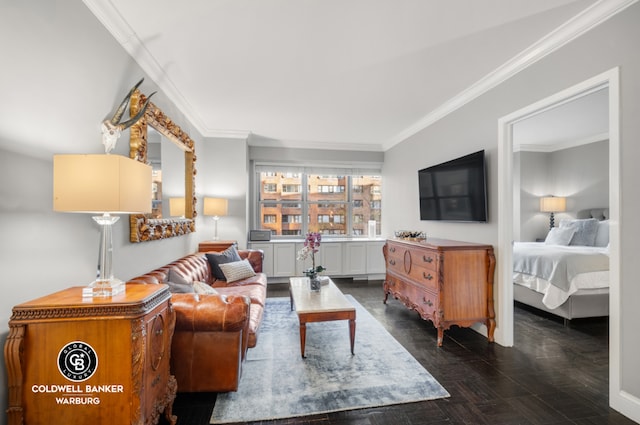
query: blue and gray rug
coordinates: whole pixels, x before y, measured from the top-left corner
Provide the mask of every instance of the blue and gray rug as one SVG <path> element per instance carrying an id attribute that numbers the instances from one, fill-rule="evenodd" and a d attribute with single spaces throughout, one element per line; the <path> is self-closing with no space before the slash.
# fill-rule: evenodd
<path id="1" fill-rule="evenodd" d="M 238 391 L 218 394 L 210 423 L 215 424 L 269 420 L 429 400 L 448 397 L 448 393 L 383 327 L 374 317 L 351 296 L 346 295 L 356 308 L 356 325 L 355 356 L 350 353 L 348 321 L 307 323 L 306 350 L 304 360 L 300 354 L 299 325 L 295 311 L 291 311 L 289 298 L 268 298 L 256 347 L 249 349 Z"/>

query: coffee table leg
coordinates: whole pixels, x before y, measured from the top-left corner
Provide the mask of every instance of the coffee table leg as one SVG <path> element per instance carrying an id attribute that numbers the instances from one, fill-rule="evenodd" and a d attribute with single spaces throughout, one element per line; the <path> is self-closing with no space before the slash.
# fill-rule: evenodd
<path id="1" fill-rule="evenodd" d="M 300 321 L 300 328 L 299 326 L 300 332 L 300 339 L 301 355 L 304 359 L 305 357 L 305 352 L 306 332 L 306 322 Z"/>
<path id="2" fill-rule="evenodd" d="M 355 319 L 349 319 L 349 326 L 350 338 L 351 354 L 354 355 L 354 351 L 355 333 L 356 326 Z"/>

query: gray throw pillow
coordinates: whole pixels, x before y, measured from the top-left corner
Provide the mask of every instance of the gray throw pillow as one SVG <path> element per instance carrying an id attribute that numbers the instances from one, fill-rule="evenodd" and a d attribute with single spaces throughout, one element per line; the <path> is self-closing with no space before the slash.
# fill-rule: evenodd
<path id="1" fill-rule="evenodd" d="M 574 228 L 575 233 L 569 245 L 588 246 L 594 246 L 596 235 L 598 228 L 598 219 L 565 219 L 560 221 L 560 228 Z"/>
<path id="2" fill-rule="evenodd" d="M 220 264 L 224 264 L 232 262 L 241 261 L 241 259 L 237 251 L 236 247 L 232 245 L 224 251 L 217 253 L 206 253 L 207 259 L 211 267 L 212 275 L 215 279 L 221 280 L 225 280 L 225 276 L 219 266 Z"/>
<path id="3" fill-rule="evenodd" d="M 191 282 L 187 279 L 175 268 L 170 268 L 167 274 L 167 283 L 169 287 L 170 292 L 175 293 L 194 293 L 195 291 L 193 286 L 193 282 Z"/>
<path id="4" fill-rule="evenodd" d="M 549 232 L 545 240 L 545 245 L 560 245 L 565 246 L 569 245 L 575 233 L 575 230 L 571 228 L 557 228 L 553 227 Z"/>

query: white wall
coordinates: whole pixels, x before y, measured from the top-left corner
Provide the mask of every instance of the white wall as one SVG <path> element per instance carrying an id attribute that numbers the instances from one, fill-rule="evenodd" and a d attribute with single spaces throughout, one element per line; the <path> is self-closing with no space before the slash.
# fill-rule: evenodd
<path id="1" fill-rule="evenodd" d="M 222 240 L 236 240 L 240 248 L 246 248 L 248 229 L 247 195 L 249 174 L 248 165 L 248 149 L 246 140 L 236 139 L 208 138 L 198 145 L 198 159 L 197 164 L 199 183 L 196 189 L 196 194 L 199 202 L 198 241 L 211 240 L 215 232 L 213 217 L 202 216 L 202 197 L 224 198 L 228 200 L 228 215 L 219 219 L 218 226 L 218 237 Z"/>
<path id="2" fill-rule="evenodd" d="M 102 153 L 104 149 L 101 143 L 100 124 L 122 100 L 128 91 L 144 74 L 135 62 L 113 38 L 81 1 L 34 0 L 26 2 L 3 1 L 0 16 L 0 37 L 3 41 L 0 87 L 0 186 L 0 268 L 2 272 L 0 308 L 0 342 L 4 347 L 12 306 L 70 286 L 84 286 L 96 277 L 99 230 L 89 215 L 52 212 L 52 157 L 54 153 Z M 124 280 L 162 265 L 194 249 L 201 234 L 137 244 L 129 243 L 129 217 L 125 216 L 114 227 L 114 266 L 116 275 Z M 159 93 L 152 99 L 199 144 L 201 138 L 163 93 Z M 7 380 L 5 367 L 0 367 L 0 424 L 6 424 Z M 127 130 L 122 136 L 114 153 L 127 156 L 129 135 Z M 141 88 L 144 94 L 157 90 L 157 86 L 147 77 Z M 44 139 L 47 148 L 39 147 Z"/>
<path id="3" fill-rule="evenodd" d="M 551 195 L 567 197 L 567 212 L 555 214 L 556 227 L 563 218 L 575 218 L 577 211 L 588 208 L 607 207 L 609 203 L 609 169 L 608 165 L 609 153 L 608 140 L 589 144 L 547 153 L 535 152 L 521 152 L 514 154 L 520 157 L 520 168 L 514 167 L 514 172 L 520 174 L 520 217 L 514 226 L 520 225 L 520 237 L 515 239 L 521 241 L 533 241 L 537 238 L 545 238 L 549 228 L 549 214 L 539 212 L 539 197 Z"/>
<path id="4" fill-rule="evenodd" d="M 640 156 L 640 119 L 640 54 L 636 41 L 640 39 L 640 4 L 636 3 L 625 11 L 580 37 L 491 90 L 385 153 L 383 197 L 385 204 L 395 206 L 385 210 L 383 217 L 383 231 L 388 235 L 395 229 L 403 228 L 423 230 L 430 236 L 495 244 L 498 238 L 497 207 L 497 162 L 498 119 L 537 101 L 618 66 L 621 71 L 621 125 L 620 129 L 622 158 L 619 171 L 621 175 L 621 208 L 620 212 L 621 246 L 621 277 L 620 288 L 623 295 L 620 306 L 622 353 L 620 362 L 622 394 L 613 401 L 636 413 L 636 419 L 640 417 L 640 365 L 637 361 L 640 356 L 640 339 L 635 328 L 640 321 L 640 310 L 636 307 L 640 296 L 636 267 L 637 240 L 640 236 L 640 223 L 635 218 L 640 207 L 640 192 L 637 188 L 640 172 L 636 162 Z M 417 169 L 484 148 L 488 155 L 489 224 L 457 224 L 420 221 L 418 213 Z M 502 247 L 496 247 L 498 263 Z M 499 331 L 503 318 L 497 317 Z"/>

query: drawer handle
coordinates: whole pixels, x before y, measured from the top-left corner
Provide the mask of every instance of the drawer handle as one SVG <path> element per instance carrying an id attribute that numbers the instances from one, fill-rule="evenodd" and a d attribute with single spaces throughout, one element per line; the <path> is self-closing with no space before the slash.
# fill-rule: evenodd
<path id="1" fill-rule="evenodd" d="M 397 262 L 393 259 L 390 259 L 389 262 L 391 265 L 395 265 L 396 263 Z"/>
<path id="2" fill-rule="evenodd" d="M 396 248 L 395 247 L 391 247 L 389 248 L 390 252 L 395 252 L 396 250 Z"/>
<path id="3" fill-rule="evenodd" d="M 433 258 L 431 257 L 427 257 L 423 255 L 423 261 L 427 263 L 431 263 L 433 262 Z"/>
<path id="4" fill-rule="evenodd" d="M 163 334 L 163 329 L 157 329 L 155 333 L 157 337 L 158 336 Z"/>
<path id="5" fill-rule="evenodd" d="M 434 306 L 433 305 L 432 301 L 429 299 L 427 299 L 423 297 L 423 302 L 430 307 Z"/>
<path id="6" fill-rule="evenodd" d="M 423 272 L 423 278 L 427 279 L 428 280 L 432 280 L 433 278 L 433 277 L 430 273 L 428 274 L 425 273 L 427 272 Z"/>

